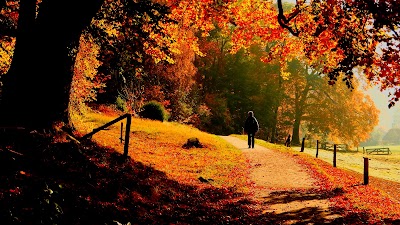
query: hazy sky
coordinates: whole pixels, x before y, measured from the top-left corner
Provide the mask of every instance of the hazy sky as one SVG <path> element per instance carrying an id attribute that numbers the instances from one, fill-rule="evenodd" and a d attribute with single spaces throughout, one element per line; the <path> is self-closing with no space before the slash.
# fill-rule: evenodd
<path id="1" fill-rule="evenodd" d="M 386 93 L 380 92 L 378 88 L 376 87 L 369 89 L 367 92 L 371 97 L 374 101 L 376 106 L 380 111 L 379 121 L 379 125 L 377 125 L 387 130 L 391 128 L 394 114 L 395 111 L 399 111 L 400 109 L 400 102 L 393 107 L 389 109 L 388 106 L 388 102 L 389 98 Z"/>

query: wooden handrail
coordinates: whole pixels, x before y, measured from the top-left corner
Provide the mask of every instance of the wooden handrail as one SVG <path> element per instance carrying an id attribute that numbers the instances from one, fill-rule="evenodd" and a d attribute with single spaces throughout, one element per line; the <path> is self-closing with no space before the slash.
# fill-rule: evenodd
<path id="1" fill-rule="evenodd" d="M 117 122 L 119 122 L 119 121 L 124 119 L 129 116 L 129 117 L 132 115 L 128 114 L 124 114 L 126 115 L 123 115 L 103 125 L 97 128 L 93 129 L 93 131 L 81 137 L 80 139 L 84 139 L 89 138 L 96 133 L 102 130 L 103 130 L 108 127 Z"/>
<path id="2" fill-rule="evenodd" d="M 125 136 L 124 152 L 124 156 L 127 157 L 128 155 L 129 139 L 131 123 L 131 114 L 125 114 L 97 128 L 93 129 L 93 131 L 85 135 L 80 138 L 81 140 L 84 139 L 90 138 L 96 133 L 116 123 L 126 118 L 127 120 Z"/>

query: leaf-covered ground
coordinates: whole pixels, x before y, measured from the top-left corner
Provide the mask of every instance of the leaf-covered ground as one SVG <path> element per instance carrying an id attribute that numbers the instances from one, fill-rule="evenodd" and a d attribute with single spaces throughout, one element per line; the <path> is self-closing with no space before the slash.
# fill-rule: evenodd
<path id="1" fill-rule="evenodd" d="M 73 142 L 52 142 L 51 138 L 45 134 L 3 131 L 0 142 L 0 224 L 115 224 L 119 223 L 144 224 L 279 224 L 284 216 L 307 216 L 314 212 L 294 212 L 290 215 L 278 215 L 274 213 L 260 211 L 256 202 L 252 200 L 252 186 L 248 178 L 248 164 L 237 149 L 232 149 L 219 138 L 182 125 L 133 119 L 130 148 L 128 159 L 123 158 L 121 154 L 123 147 L 119 140 L 120 124 L 93 136 L 93 141 L 85 141 L 80 144 Z M 315 191 L 312 195 L 332 199 L 332 209 L 341 214 L 342 218 L 332 222 L 340 224 L 360 224 L 364 223 L 377 224 L 395 224 L 399 217 L 399 204 L 394 198 L 374 186 L 359 185 L 359 178 L 348 172 L 331 166 L 321 161 L 302 156 L 294 158 L 310 168 L 323 188 Z M 84 133 L 115 118 L 115 116 L 93 116 L 81 120 L 77 127 Z M 197 136 L 206 148 L 192 149 L 181 148 L 186 139 L 193 136 Z M 288 197 L 284 201 L 311 197 L 305 192 L 293 193 L 287 189 Z M 322 218 L 315 224 L 327 222 Z M 294 154 L 287 152 L 288 157 Z M 270 201 L 281 201 L 277 198 Z M 279 151 L 287 151 L 284 147 Z"/>

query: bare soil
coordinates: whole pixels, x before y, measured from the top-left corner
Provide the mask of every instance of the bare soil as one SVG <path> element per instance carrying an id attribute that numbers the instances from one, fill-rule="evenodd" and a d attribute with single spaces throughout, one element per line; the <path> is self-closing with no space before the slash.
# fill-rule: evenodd
<path id="1" fill-rule="evenodd" d="M 316 181 L 311 175 L 307 168 L 296 162 L 294 156 L 290 156 L 277 151 L 272 150 L 256 144 L 254 149 L 247 148 L 247 142 L 238 138 L 229 136 L 220 136 L 225 140 L 243 152 L 251 166 L 251 172 L 250 176 L 254 186 L 253 190 L 254 194 L 253 197 L 263 213 L 273 213 L 281 216 L 282 220 L 282 224 L 293 224 L 298 223 L 313 224 L 317 221 L 321 221 L 328 222 L 341 216 L 330 211 L 329 204 L 329 198 L 323 196 L 314 191 L 318 188 Z"/>

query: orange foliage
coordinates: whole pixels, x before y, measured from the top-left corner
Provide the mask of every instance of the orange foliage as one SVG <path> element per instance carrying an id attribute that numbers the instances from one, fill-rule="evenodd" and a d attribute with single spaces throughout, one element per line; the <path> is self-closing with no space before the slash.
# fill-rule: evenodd
<path id="1" fill-rule="evenodd" d="M 179 22 L 179 25 L 171 25 L 167 26 L 171 34 L 175 32 L 175 38 L 178 42 L 184 41 L 190 44 L 191 48 L 199 55 L 204 55 L 199 51 L 197 38 L 192 36 L 182 35 L 176 35 L 178 29 L 190 31 L 200 31 L 203 37 L 209 36 L 209 32 L 216 28 L 220 28 L 223 34 L 232 37 L 231 53 L 235 53 L 242 48 L 247 48 L 256 43 L 264 46 L 273 41 L 284 43 L 286 49 L 279 51 L 281 55 L 284 54 L 291 55 L 299 52 L 298 40 L 293 38 L 289 38 L 287 31 L 280 27 L 277 21 L 277 12 L 271 1 L 251 0 L 237 1 L 233 0 L 221 1 L 214 1 L 210 0 L 204 1 L 185 1 L 171 0 L 169 1 L 161 1 L 171 7 L 171 13 L 170 18 Z M 273 55 L 275 52 L 271 50 L 270 54 Z M 293 41 L 297 42 L 291 43 Z"/>
<path id="2" fill-rule="evenodd" d="M 195 53 L 190 47 L 190 43 L 185 42 L 181 42 L 179 48 L 179 53 L 174 54 L 175 63 L 167 68 L 162 75 L 166 77 L 174 83 L 176 84 L 176 89 L 185 92 L 190 92 L 191 88 L 194 83 L 194 76 L 197 70 L 193 63 L 195 58 Z M 194 34 L 191 32 L 187 32 L 186 35 L 190 38 L 194 38 Z M 183 31 L 179 31 L 180 35 L 183 35 Z"/>
<path id="3" fill-rule="evenodd" d="M 372 83 L 380 85 L 382 90 L 388 89 L 392 91 L 392 101 L 389 106 L 393 105 L 400 97 L 398 73 L 400 67 L 399 60 L 399 36 L 396 29 L 398 23 L 397 19 L 398 4 L 394 1 L 377 1 L 366 4 L 362 1 L 296 1 L 296 6 L 291 10 L 287 12 L 276 10 L 272 1 L 250 0 L 235 1 L 237 0 L 215 1 L 209 0 L 199 1 L 161 0 L 157 2 L 170 6 L 171 10 L 170 18 L 180 23 L 169 31 L 179 29 L 200 31 L 203 36 L 207 36 L 211 30 L 218 26 L 227 36 L 232 36 L 232 52 L 248 47 L 255 43 L 264 45 L 267 49 L 267 55 L 261 58 L 266 62 L 278 57 L 283 68 L 285 68 L 287 60 L 300 56 L 307 56 L 308 64 L 317 67 L 323 67 L 323 73 L 328 74 L 331 79 L 330 84 L 334 84 L 339 76 L 346 80 L 348 87 L 352 86 L 353 69 L 358 67 L 362 68 L 363 73 Z M 198 46 L 196 38 L 187 38 L 194 46 Z M 185 35 L 176 36 L 173 40 L 185 39 Z"/>
<path id="4" fill-rule="evenodd" d="M 398 201 L 383 191 L 376 188 L 370 185 L 360 185 L 361 181 L 344 170 L 339 168 L 336 168 L 321 160 L 317 159 L 313 159 L 308 155 L 301 155 L 301 164 L 306 165 L 311 168 L 314 173 L 315 177 L 319 178 L 322 191 L 323 190 L 330 190 L 328 191 L 339 190 L 343 194 L 334 196 L 331 200 L 332 206 L 336 207 L 341 214 L 345 217 L 354 213 L 357 213 L 361 215 L 366 214 L 371 216 L 368 218 L 361 218 L 367 220 L 367 223 L 372 224 L 380 223 L 382 219 L 391 220 L 396 220 L 400 219 L 400 211 L 398 205 Z"/>
<path id="5" fill-rule="evenodd" d="M 15 44 L 15 38 L 14 38 L 9 41 L 7 40 L 0 40 L 0 74 L 5 74 L 8 70 L 11 64 L 12 58 L 13 53 Z"/>
<path id="6" fill-rule="evenodd" d="M 160 64 L 155 67 L 156 74 L 159 74 L 159 84 L 146 88 L 145 92 L 148 100 L 157 100 L 164 103 L 162 104 L 171 112 L 172 120 L 182 121 L 193 115 L 193 111 L 191 108 L 189 95 L 195 82 L 195 77 L 197 70 L 194 64 L 195 54 L 194 50 L 190 47 L 190 43 L 183 41 L 178 48 L 179 53 L 173 53 L 174 64 Z M 188 32 L 185 34 L 194 37 L 193 33 Z M 184 34 L 182 31 L 178 33 Z"/>
<path id="7" fill-rule="evenodd" d="M 399 52 L 398 17 L 399 6 L 395 0 L 387 1 L 296 1 L 296 6 L 288 14 L 280 13 L 281 25 L 288 29 L 302 41 L 304 45 L 302 49 L 313 65 L 323 65 L 324 73 L 329 75 L 332 84 L 336 83 L 337 78 L 341 77 L 351 88 L 351 82 L 354 75 L 353 69 L 359 68 L 362 74 L 372 83 L 380 86 L 381 90 L 390 90 L 390 98 L 389 109 L 399 98 L 400 94 L 398 72 L 400 67 L 399 60 Z M 285 17 L 286 21 L 281 18 Z"/>
<path id="8" fill-rule="evenodd" d="M 96 59 L 99 52 L 99 48 L 95 45 L 90 37 L 81 37 L 80 44 L 77 54 L 76 59 L 74 70 L 74 74 L 73 81 L 71 86 L 70 105 L 73 109 L 78 110 L 83 103 L 92 101 L 96 99 L 96 94 L 98 90 L 104 87 L 104 81 L 108 78 L 100 77 L 97 73 L 97 67 L 100 66 L 100 62 Z"/>
<path id="9" fill-rule="evenodd" d="M 333 141 L 337 141 L 333 138 L 340 139 L 339 143 L 344 141 L 350 144 L 350 147 L 357 146 L 362 142 L 368 139 L 370 134 L 379 121 L 378 116 L 379 112 L 371 98 L 363 93 L 359 90 L 354 90 L 351 92 L 346 88 L 342 88 L 341 93 L 342 97 L 336 98 L 336 104 L 332 105 L 331 111 L 335 111 L 335 116 L 331 116 L 332 120 L 334 121 L 330 135 Z"/>

